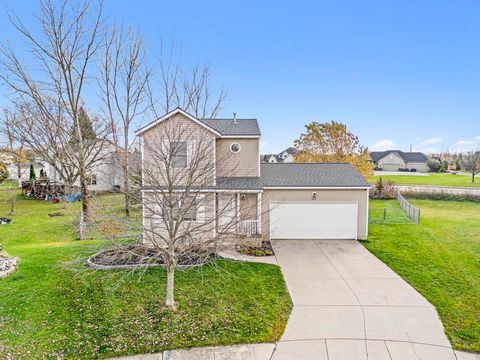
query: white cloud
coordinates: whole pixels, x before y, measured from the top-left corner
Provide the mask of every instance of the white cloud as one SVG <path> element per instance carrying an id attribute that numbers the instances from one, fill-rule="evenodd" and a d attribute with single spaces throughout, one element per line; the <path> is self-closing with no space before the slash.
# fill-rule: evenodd
<path id="1" fill-rule="evenodd" d="M 475 150 L 480 149 L 480 136 L 477 136 L 472 139 L 474 140 L 461 140 L 454 143 L 450 150 L 452 152 L 467 152 Z"/>
<path id="2" fill-rule="evenodd" d="M 413 150 L 415 152 L 421 152 L 427 154 L 435 154 L 441 152 L 440 149 L 433 147 L 414 147 Z"/>
<path id="3" fill-rule="evenodd" d="M 378 142 L 370 146 L 370 150 L 374 151 L 378 151 L 389 150 L 393 149 L 394 143 L 393 141 L 389 139 L 385 139 L 385 140 L 378 141 Z"/>
<path id="4" fill-rule="evenodd" d="M 421 144 L 424 145 L 431 145 L 440 143 L 443 139 L 440 137 L 435 137 L 421 141 Z"/>

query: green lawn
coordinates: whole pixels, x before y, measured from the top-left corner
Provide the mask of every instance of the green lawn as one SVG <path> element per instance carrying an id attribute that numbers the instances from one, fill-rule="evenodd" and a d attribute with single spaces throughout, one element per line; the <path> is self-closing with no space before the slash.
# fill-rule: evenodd
<path id="1" fill-rule="evenodd" d="M 381 175 L 382 180 L 393 180 L 395 183 L 403 185 L 425 185 L 440 186 L 463 187 L 476 187 L 480 188 L 480 177 L 476 178 L 476 183 L 471 183 L 471 175 L 457 175 L 442 173 L 432 173 L 424 176 L 418 175 Z M 368 180 L 372 183 L 376 182 L 380 176 L 374 176 Z"/>
<path id="2" fill-rule="evenodd" d="M 412 200 L 413 204 L 421 209 L 421 225 L 408 224 L 400 225 L 370 225 L 368 241 L 363 242 L 367 248 L 406 280 L 436 306 L 449 338 L 456 349 L 480 352 L 480 203 L 444 201 Z M 379 206 L 378 202 L 372 201 L 372 205 Z"/>
<path id="3" fill-rule="evenodd" d="M 0 226 L 0 240 L 9 254 L 20 258 L 20 266 L 16 273 L 0 281 L 0 358 L 30 359 L 59 358 L 102 358 L 138 353 L 156 352 L 166 349 L 199 346 L 256 342 L 271 342 L 278 340 L 284 329 L 291 309 L 291 302 L 279 268 L 271 265 L 218 261 L 208 266 L 177 272 L 176 290 L 179 312 L 174 315 L 162 308 L 165 286 L 165 271 L 159 268 L 147 270 L 142 276 L 125 271 L 94 271 L 77 261 L 108 245 L 104 240 L 76 241 L 71 225 L 73 210 L 71 206 L 24 199 L 19 195 L 16 214 L 11 225 Z M 4 200 L 8 192 L 0 188 L 0 217 L 7 214 L 7 205 Z M 49 218 L 47 212 L 65 212 L 66 216 Z"/>
<path id="4" fill-rule="evenodd" d="M 399 202 L 395 200 L 370 200 L 369 213 L 369 224 L 380 224 L 384 223 L 389 224 L 406 224 L 413 223 L 412 221 L 401 208 Z"/>

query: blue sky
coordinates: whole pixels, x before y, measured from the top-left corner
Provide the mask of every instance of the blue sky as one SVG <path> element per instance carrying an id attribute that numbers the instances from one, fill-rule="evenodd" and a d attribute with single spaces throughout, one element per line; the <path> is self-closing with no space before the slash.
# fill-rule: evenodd
<path id="1" fill-rule="evenodd" d="M 140 28 L 152 50 L 158 47 L 158 38 L 172 39 L 182 47 L 182 58 L 185 63 L 207 62 L 211 65 L 213 84 L 227 87 L 230 95 L 221 115 L 229 117 L 234 110 L 241 117 L 255 117 L 259 119 L 262 132 L 262 152 L 277 152 L 288 146 L 299 136 L 307 122 L 336 120 L 344 123 L 371 149 L 397 148 L 407 151 L 411 144 L 416 151 L 464 151 L 480 147 L 480 0 L 429 0 L 391 1 L 387 0 L 341 1 L 189 1 L 105 0 L 107 13 L 111 18 Z M 26 19 L 31 19 L 37 1 L 2 0 L 3 10 L 11 6 Z M 0 24 L 1 36 L 16 43 L 17 38 L 3 18 Z M 7 103 L 2 99 L 0 105 Z"/>

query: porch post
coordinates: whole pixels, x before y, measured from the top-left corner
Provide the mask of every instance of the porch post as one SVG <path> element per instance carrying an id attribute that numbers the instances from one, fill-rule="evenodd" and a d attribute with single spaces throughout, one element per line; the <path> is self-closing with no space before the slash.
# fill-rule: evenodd
<path id="1" fill-rule="evenodd" d="M 241 193 L 237 192 L 236 197 L 236 230 L 237 234 L 239 233 L 240 229 L 239 221 L 240 219 L 240 194 Z"/>
<path id="2" fill-rule="evenodd" d="M 217 203 L 218 199 L 217 201 L 218 194 L 217 193 L 213 193 L 213 218 L 214 216 L 213 223 L 213 233 L 215 238 L 217 235 L 217 224 L 218 218 Z"/>
<path id="3" fill-rule="evenodd" d="M 257 221 L 258 219 L 257 230 L 258 234 L 261 235 L 262 233 L 262 192 L 259 192 L 257 195 Z"/>

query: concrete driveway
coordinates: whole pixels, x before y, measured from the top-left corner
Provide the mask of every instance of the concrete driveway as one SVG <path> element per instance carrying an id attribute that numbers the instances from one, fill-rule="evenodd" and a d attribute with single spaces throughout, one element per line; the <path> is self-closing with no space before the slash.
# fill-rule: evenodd
<path id="1" fill-rule="evenodd" d="M 335 360 L 344 359 L 406 360 L 410 359 L 435 360 L 452 360 L 456 358 L 434 307 L 408 284 L 356 241 L 334 240 L 278 240 L 273 242 L 274 251 L 285 278 L 294 306 L 286 330 L 277 346 L 271 359 L 276 360 L 315 359 Z"/>

